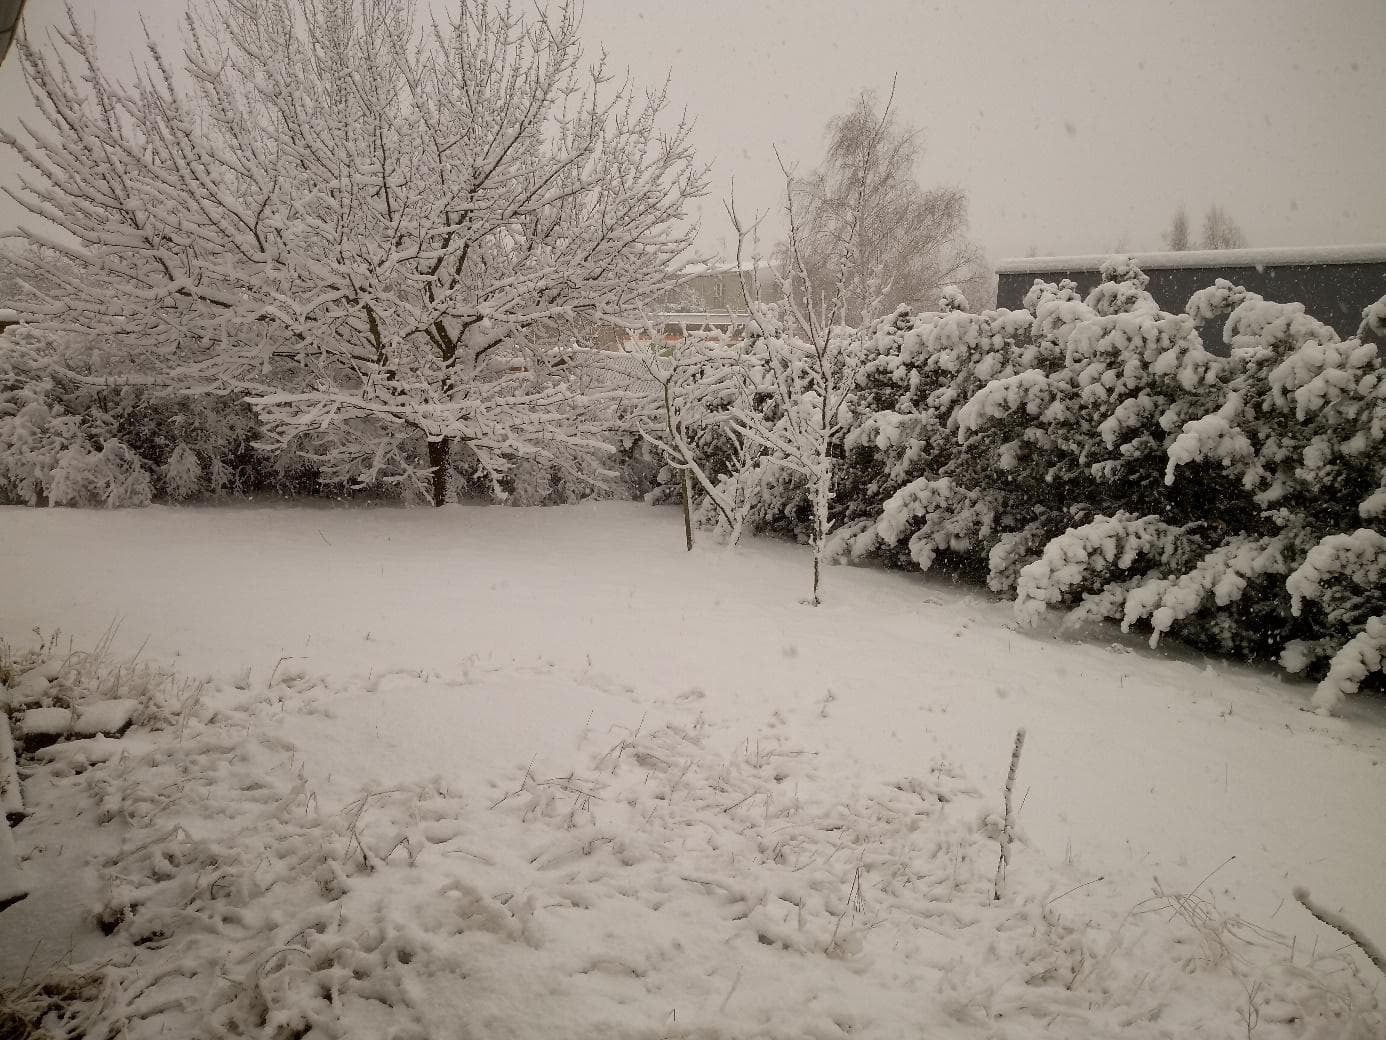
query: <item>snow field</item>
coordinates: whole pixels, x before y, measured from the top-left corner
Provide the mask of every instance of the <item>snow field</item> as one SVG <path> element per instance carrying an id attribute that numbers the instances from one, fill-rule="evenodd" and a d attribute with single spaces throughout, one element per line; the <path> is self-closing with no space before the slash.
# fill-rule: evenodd
<path id="1" fill-rule="evenodd" d="M 1084 902 L 1073 872 L 1022 852 L 997 902 L 992 883 L 1001 824 L 995 808 L 949 761 L 935 760 L 922 774 L 843 788 L 812 752 L 774 734 L 727 745 L 690 695 L 611 740 L 586 733 L 566 772 L 540 763 L 467 792 L 438 777 L 387 788 L 313 778 L 332 762 L 284 735 L 331 719 L 331 702 L 345 690 L 294 673 L 267 689 L 211 691 L 136 753 L 85 769 L 60 760 L 40 769 L 52 797 L 121 835 L 99 870 L 96 919 L 112 933 L 99 967 L 77 971 L 84 997 L 48 1023 L 56 1036 L 590 1037 L 1013 1036 L 1123 1036 L 1240 1035 L 1239 1007 L 1293 1035 L 1371 1035 L 1371 990 L 1339 956 L 1290 963 L 1284 943 L 1193 894 L 1160 895 L 1117 919 Z"/>
<path id="2" fill-rule="evenodd" d="M 96 1015 L 69 1035 L 437 1036 L 1246 1036 L 1249 1013 L 1260 1036 L 1374 1036 L 1382 982 L 1288 900 L 1289 884 L 1303 882 L 1373 934 L 1382 934 L 1377 901 L 1381 717 L 1363 700 L 1348 721 L 1298 713 L 1308 691 L 1265 674 L 1092 643 L 1061 643 L 1007 631 L 1005 606 L 912 576 L 839 568 L 828 571 L 823 609 L 804 608 L 808 559 L 797 547 L 767 542 L 682 555 L 676 516 L 615 504 L 556 510 L 150 510 L 135 514 L 0 511 L 0 563 L 26 593 L 0 607 L 0 631 L 14 642 L 35 623 L 93 641 L 119 612 L 123 644 L 223 677 L 160 704 L 163 730 L 137 725 L 116 757 L 77 741 L 54 745 L 27 767 L 26 798 L 49 807 L 16 830 L 28 869 L 53 882 L 0 917 L 4 973 L 61 960 L 108 966 L 78 979 Z M 1003 782 L 1015 725 L 1030 729 L 1016 790 L 1020 835 L 1001 902 L 992 899 Z M 86 902 L 115 930 L 104 939 L 83 915 Z M 17 940 L 48 931 L 38 954 Z"/>

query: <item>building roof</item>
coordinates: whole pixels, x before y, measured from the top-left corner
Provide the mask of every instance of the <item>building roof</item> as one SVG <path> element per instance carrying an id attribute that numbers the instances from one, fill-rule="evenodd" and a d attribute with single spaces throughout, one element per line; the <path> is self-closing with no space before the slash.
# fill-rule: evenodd
<path id="1" fill-rule="evenodd" d="M 751 318 L 749 314 L 726 311 L 700 311 L 698 312 L 666 312 L 654 315 L 654 323 L 660 325 L 684 325 L 695 327 L 706 325 L 717 326 L 743 325 Z"/>
<path id="2" fill-rule="evenodd" d="M 755 258 L 748 261 L 743 261 L 739 268 L 735 263 L 706 263 L 702 262 L 686 264 L 681 270 L 680 274 L 696 276 L 700 275 L 733 273 L 739 271 L 751 271 L 764 270 L 772 268 L 772 262 L 763 258 Z"/>
<path id="3" fill-rule="evenodd" d="M 1095 271 L 1108 259 L 1129 257 L 1144 270 L 1184 268 L 1254 267 L 1386 262 L 1386 244 L 1364 244 L 1358 245 L 1310 247 L 1278 247 L 1220 250 L 1195 250 L 1172 252 L 1097 254 L 1003 259 L 994 266 L 997 274 L 1035 274 L 1090 270 Z"/>

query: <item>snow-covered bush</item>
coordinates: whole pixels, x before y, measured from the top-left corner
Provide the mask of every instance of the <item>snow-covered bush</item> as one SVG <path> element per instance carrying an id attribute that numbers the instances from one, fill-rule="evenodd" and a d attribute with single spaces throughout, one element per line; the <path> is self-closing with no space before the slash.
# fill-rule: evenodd
<path id="1" fill-rule="evenodd" d="M 0 501 L 18 504 L 130 506 L 143 505 L 160 493 L 176 500 L 207 491 L 214 494 L 315 489 L 316 473 L 295 456 L 265 452 L 255 445 L 262 431 L 248 406 L 229 396 L 175 394 L 153 383 L 146 372 L 112 370 L 107 357 L 84 340 L 39 332 L 17 324 L 0 336 Z"/>
<path id="2" fill-rule="evenodd" d="M 970 314 L 951 308 L 916 316 L 904 308 L 860 331 L 860 366 L 840 444 L 829 553 L 855 559 L 873 553 L 904 566 L 938 566 L 982 578 L 997 592 L 1016 594 L 1019 618 L 1032 623 L 1050 606 L 1069 608 L 1071 620 L 1108 619 L 1149 630 L 1152 646 L 1167 634 L 1215 651 L 1281 661 L 1323 678 L 1314 706 L 1331 711 L 1344 694 L 1381 682 L 1386 569 L 1386 362 L 1367 333 L 1386 324 L 1386 300 L 1364 311 L 1363 335 L 1345 342 L 1298 304 L 1275 304 L 1223 280 L 1193 295 L 1182 314 L 1162 311 L 1146 290 L 1147 279 L 1134 263 L 1121 259 L 1104 265 L 1105 281 L 1081 301 L 1072 283 L 1035 283 L 1022 310 Z M 1226 358 L 1206 351 L 1200 330 L 1212 318 L 1225 318 Z M 801 516 L 785 488 L 764 488 L 764 513 Z"/>
<path id="3" fill-rule="evenodd" d="M 153 494 L 149 475 L 138 456 L 118 438 L 115 419 L 98 408 L 81 408 L 52 373 L 36 361 L 44 356 L 45 341 L 28 331 L 8 329 L 0 341 L 0 466 L 0 502 L 30 505 L 70 505 L 135 506 L 147 504 Z"/>
<path id="4" fill-rule="evenodd" d="M 152 487 L 149 475 L 138 456 L 127 446 L 115 439 L 106 439 L 99 452 L 80 442 L 62 452 L 47 492 L 51 505 L 101 505 L 110 507 L 147 505 L 152 497 Z"/>
<path id="5" fill-rule="evenodd" d="M 1226 398 L 1220 408 L 1187 423 L 1170 451 L 1169 480 L 1187 463 L 1214 460 L 1239 478 L 1241 497 L 1259 510 L 1253 531 L 1271 539 L 1276 573 L 1288 575 L 1279 591 L 1280 611 L 1297 620 L 1306 634 L 1289 641 L 1281 660 L 1295 670 L 1329 671 L 1315 698 L 1315 707 L 1326 712 L 1365 681 L 1380 681 L 1379 624 L 1372 621 L 1386 614 L 1386 461 L 1386 362 L 1377 343 L 1355 338 L 1340 342 L 1336 332 L 1304 313 L 1301 304 L 1275 304 L 1223 283 L 1213 289 L 1231 308 L 1224 335 L 1231 349 L 1220 382 Z M 1363 331 L 1367 331 L 1386 299 L 1366 309 Z"/>
<path id="6" fill-rule="evenodd" d="M 201 462 L 193 451 L 187 445 L 180 443 L 175 448 L 163 468 L 162 474 L 164 484 L 170 496 L 176 499 L 186 498 L 196 494 L 201 490 L 203 478 Z"/>
<path id="7" fill-rule="evenodd" d="M 149 476 L 138 457 L 119 440 L 103 435 L 102 424 L 86 417 L 67 413 L 60 407 L 35 398 L 23 404 L 23 395 L 0 392 L 0 501 L 28 505 L 68 505 L 137 506 L 149 503 L 152 489 Z"/>
<path id="8" fill-rule="evenodd" d="M 1369 675 L 1382 673 L 1386 650 L 1386 534 L 1365 527 L 1354 532 L 1329 535 L 1312 548 L 1284 584 L 1291 594 L 1291 610 L 1300 616 L 1307 601 L 1319 605 L 1322 625 L 1331 632 L 1351 632 L 1351 637 L 1339 647 L 1330 642 L 1324 650 L 1334 649 L 1327 674 L 1315 692 L 1313 703 L 1317 711 L 1332 712 L 1344 696 L 1356 692 Z M 1281 662 L 1292 670 L 1298 671 L 1313 661 L 1313 648 L 1301 642 L 1288 645 Z"/>

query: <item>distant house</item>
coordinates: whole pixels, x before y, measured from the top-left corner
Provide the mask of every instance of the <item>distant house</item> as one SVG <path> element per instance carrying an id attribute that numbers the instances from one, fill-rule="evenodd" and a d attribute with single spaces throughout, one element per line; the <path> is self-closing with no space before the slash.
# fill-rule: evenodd
<path id="1" fill-rule="evenodd" d="M 1132 259 L 1151 278 L 1147 289 L 1165 311 L 1182 312 L 1194 291 L 1210 286 L 1220 277 L 1278 303 L 1302 302 L 1309 314 L 1334 328 L 1344 339 L 1356 335 L 1364 308 L 1386 295 L 1386 244 L 1360 246 L 1210 250 L 1132 254 Z M 1073 280 L 1084 295 L 1099 282 L 1099 269 L 1106 255 L 1009 259 L 995 265 L 998 277 L 997 306 L 1017 310 L 1036 279 L 1052 282 L 1065 278 Z M 1220 329 L 1205 330 L 1205 344 L 1220 338 Z"/>
<path id="2" fill-rule="evenodd" d="M 729 266 L 691 265 L 682 272 L 689 278 L 681 287 L 680 293 L 671 294 L 669 311 L 688 310 L 706 312 L 745 312 L 747 291 L 755 302 L 769 302 L 779 298 L 778 284 L 773 271 L 767 263 L 759 262 L 740 268 Z M 681 293 L 688 306 L 680 306 L 675 302 Z"/>
<path id="3" fill-rule="evenodd" d="M 651 314 L 649 324 L 666 343 L 675 343 L 689 334 L 704 332 L 721 332 L 735 336 L 745 325 L 748 317 L 745 313 L 674 311 Z M 602 348 L 614 348 L 637 337 L 643 340 L 648 339 L 648 329 L 629 329 L 623 326 L 607 325 L 598 327 L 596 331 L 596 344 Z"/>
<path id="4" fill-rule="evenodd" d="M 654 319 L 656 326 L 662 328 L 667 338 L 681 336 L 686 332 L 719 332 L 735 334 L 744 327 L 749 317 L 742 308 L 737 311 L 671 311 L 658 314 Z"/>
<path id="5" fill-rule="evenodd" d="M 0 333 L 10 326 L 20 323 L 20 318 L 17 311 L 10 309 L 0 308 Z"/>
<path id="6" fill-rule="evenodd" d="M 683 270 L 684 280 L 658 303 L 658 310 L 650 316 L 650 324 L 662 334 L 666 342 L 675 342 L 688 332 L 724 332 L 735 336 L 744 327 L 749 317 L 746 304 L 747 290 L 756 302 L 767 302 L 778 298 L 778 284 L 767 264 L 762 263 L 741 270 L 733 266 L 691 265 Z M 615 347 L 633 335 L 623 327 L 609 326 L 597 331 L 597 343 L 603 347 Z"/>

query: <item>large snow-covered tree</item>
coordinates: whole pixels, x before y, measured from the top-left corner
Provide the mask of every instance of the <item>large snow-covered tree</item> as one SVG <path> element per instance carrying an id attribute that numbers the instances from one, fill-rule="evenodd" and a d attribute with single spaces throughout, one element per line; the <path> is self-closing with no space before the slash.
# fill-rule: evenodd
<path id="1" fill-rule="evenodd" d="M 454 466 L 501 486 L 506 471 L 518 458 L 562 465 L 595 444 L 604 429 L 604 410 L 569 386 L 551 366 L 554 352 L 600 321 L 632 315 L 667 290 L 692 237 L 685 207 L 705 186 L 683 122 L 667 119 L 664 92 L 640 93 L 583 59 L 573 3 L 527 14 L 460 0 L 426 24 L 416 21 L 413 0 L 204 0 L 187 18 L 180 69 L 151 39 L 144 68 L 128 83 L 110 74 L 72 15 L 51 53 L 21 42 L 20 56 L 43 121 L 18 136 L 0 131 L 28 168 L 14 197 L 39 218 L 25 234 L 48 248 L 20 254 L 29 278 L 44 278 L 59 291 L 22 304 L 41 327 L 118 344 L 132 368 L 181 388 L 245 395 L 260 414 L 269 440 L 310 457 L 329 480 L 413 482 L 442 505 Z"/>

